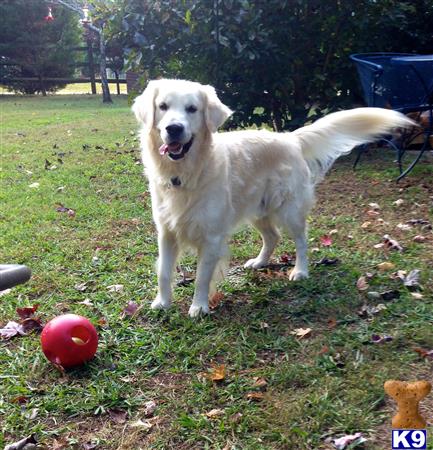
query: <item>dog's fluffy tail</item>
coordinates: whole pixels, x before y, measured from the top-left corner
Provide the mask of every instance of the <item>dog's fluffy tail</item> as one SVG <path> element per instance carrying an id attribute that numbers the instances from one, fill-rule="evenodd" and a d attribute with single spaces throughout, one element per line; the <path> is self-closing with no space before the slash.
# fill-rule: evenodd
<path id="1" fill-rule="evenodd" d="M 407 128 L 416 124 L 402 113 L 387 109 L 367 107 L 338 112 L 330 114 L 309 125 L 295 131 L 291 134 L 296 136 L 301 145 L 303 154 L 309 165 L 315 181 L 320 181 L 336 159 L 342 155 L 349 153 L 355 146 L 373 141 L 380 137 L 391 133 L 394 128 Z"/>

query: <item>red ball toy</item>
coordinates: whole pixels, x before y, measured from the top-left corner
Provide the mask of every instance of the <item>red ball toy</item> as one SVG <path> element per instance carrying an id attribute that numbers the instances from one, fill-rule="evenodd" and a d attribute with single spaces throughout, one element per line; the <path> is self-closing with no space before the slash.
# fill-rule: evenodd
<path id="1" fill-rule="evenodd" d="M 95 328 L 89 320 L 84 317 L 73 314 L 65 314 L 55 318 L 46 324 L 42 332 L 41 337 L 42 350 L 49 361 L 67 368 L 80 365 L 89 360 L 95 355 L 98 344 L 98 336 Z"/>

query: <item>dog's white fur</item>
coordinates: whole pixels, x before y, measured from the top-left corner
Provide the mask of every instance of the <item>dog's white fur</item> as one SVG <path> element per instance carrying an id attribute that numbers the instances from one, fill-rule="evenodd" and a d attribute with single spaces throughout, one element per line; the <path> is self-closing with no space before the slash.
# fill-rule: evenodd
<path id="1" fill-rule="evenodd" d="M 291 133 L 275 133 L 263 130 L 252 130 L 215 133 L 232 112 L 221 102 L 212 87 L 189 81 L 164 79 L 150 82 L 144 92 L 134 101 L 133 110 L 141 125 L 142 160 L 145 166 L 151 192 L 153 216 L 158 232 L 159 255 L 158 264 L 158 293 L 151 308 L 168 308 L 172 301 L 172 275 L 179 252 L 187 246 L 197 250 L 198 260 L 195 292 L 189 313 L 192 317 L 209 312 L 208 299 L 210 288 L 219 263 L 228 252 L 227 247 L 230 236 L 241 223 L 249 222 L 257 228 L 263 239 L 263 246 L 258 256 L 246 262 L 245 267 L 258 268 L 266 265 L 279 239 L 279 230 L 290 232 L 296 244 L 296 263 L 289 276 L 289 280 L 298 280 L 308 276 L 306 220 L 314 201 L 314 187 L 337 157 L 349 152 L 354 146 L 371 141 L 397 127 L 407 127 L 413 122 L 395 111 L 376 108 L 361 108 L 334 113 Z M 174 123 L 183 126 L 183 133 L 176 141 L 184 145 L 193 138 L 192 145 L 183 158 L 173 161 L 169 153 L 161 154 L 158 149 L 172 140 L 166 128 Z"/>

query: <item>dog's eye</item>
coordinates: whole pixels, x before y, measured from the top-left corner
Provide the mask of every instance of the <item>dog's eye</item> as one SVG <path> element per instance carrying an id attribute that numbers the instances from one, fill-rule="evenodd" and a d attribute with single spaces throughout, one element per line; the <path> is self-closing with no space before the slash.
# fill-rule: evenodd
<path id="1" fill-rule="evenodd" d="M 195 105 L 191 105 L 187 107 L 186 106 L 186 111 L 189 113 L 195 113 L 197 111 L 197 107 L 193 106 Z"/>
<path id="2" fill-rule="evenodd" d="M 159 109 L 163 111 L 169 110 L 168 109 L 168 105 L 164 102 L 163 102 L 159 105 Z"/>

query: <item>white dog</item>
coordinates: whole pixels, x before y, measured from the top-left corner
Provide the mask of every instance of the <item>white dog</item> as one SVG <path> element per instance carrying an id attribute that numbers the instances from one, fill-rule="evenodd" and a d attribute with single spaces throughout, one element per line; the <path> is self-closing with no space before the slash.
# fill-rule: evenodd
<path id="1" fill-rule="evenodd" d="M 158 264 L 158 293 L 151 308 L 168 308 L 172 301 L 172 276 L 179 252 L 187 247 L 197 250 L 198 258 L 195 292 L 188 314 L 192 317 L 209 312 L 208 298 L 212 281 L 217 271 L 218 263 L 227 253 L 228 240 L 237 227 L 244 222 L 252 223 L 262 235 L 263 245 L 258 256 L 246 262 L 245 267 L 258 268 L 266 265 L 279 239 L 279 230 L 291 232 L 296 248 L 296 263 L 289 276 L 290 281 L 308 277 L 306 219 L 314 202 L 314 187 L 337 157 L 349 152 L 354 146 L 371 141 L 397 127 L 412 126 L 412 121 L 396 111 L 374 108 L 362 108 L 334 113 L 291 133 L 275 133 L 263 130 L 252 130 L 215 133 L 232 112 L 219 100 L 213 87 L 189 81 L 164 79 L 150 82 L 144 92 L 134 101 L 133 110 L 141 125 L 142 158 L 149 179 L 153 216 L 158 232 L 159 255 Z"/>

